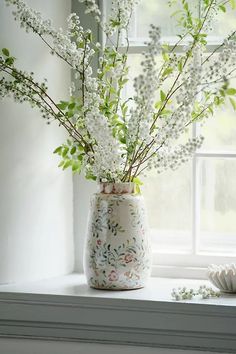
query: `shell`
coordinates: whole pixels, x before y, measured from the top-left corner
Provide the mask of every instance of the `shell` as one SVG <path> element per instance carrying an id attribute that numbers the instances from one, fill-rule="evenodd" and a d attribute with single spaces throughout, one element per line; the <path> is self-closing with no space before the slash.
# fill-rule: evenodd
<path id="1" fill-rule="evenodd" d="M 212 283 L 214 285 L 223 292 L 234 293 L 236 293 L 236 263 L 231 264 L 215 265 L 213 264 L 208 267 L 208 272 L 207 274 L 209 279 Z"/>

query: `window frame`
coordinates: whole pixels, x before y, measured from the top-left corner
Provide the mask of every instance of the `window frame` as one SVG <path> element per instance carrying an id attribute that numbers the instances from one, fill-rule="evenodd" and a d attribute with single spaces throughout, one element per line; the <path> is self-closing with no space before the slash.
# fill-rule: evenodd
<path id="1" fill-rule="evenodd" d="M 198 236 L 197 238 L 200 215 L 200 210 L 199 205 L 200 201 L 199 188 L 199 164 L 200 158 L 222 158 L 220 159 L 236 158 L 236 151 L 209 151 L 199 150 L 194 153 L 191 163 L 191 178 L 192 184 L 191 197 L 192 216 L 191 239 L 192 248 L 190 253 L 170 252 L 158 252 L 158 250 L 154 250 L 153 255 L 153 268 L 152 275 L 155 276 L 180 277 L 193 278 L 206 278 L 206 271 L 209 264 L 214 263 L 220 264 L 223 263 L 233 263 L 235 260 L 235 256 L 231 254 L 204 252 L 198 252 Z M 131 37 L 129 40 L 129 47 L 128 54 L 142 54 L 146 48 L 145 44 L 146 38 L 135 39 L 135 37 Z M 223 39 L 221 36 L 215 37 L 212 36 L 209 40 L 206 53 L 210 53 L 216 49 Z M 103 17 L 106 17 L 107 11 L 107 4 L 106 0 L 99 0 L 99 5 L 103 15 Z M 167 37 L 163 36 L 161 41 L 169 43 L 170 47 L 174 45 L 178 37 Z M 186 42 L 184 42 L 176 47 L 176 52 L 181 53 Z M 192 137 L 196 137 L 197 132 L 197 128 L 196 124 L 193 124 L 192 133 Z M 104 44 L 105 38 L 100 31 L 100 39 Z M 121 46 L 120 51 L 124 50 Z"/>

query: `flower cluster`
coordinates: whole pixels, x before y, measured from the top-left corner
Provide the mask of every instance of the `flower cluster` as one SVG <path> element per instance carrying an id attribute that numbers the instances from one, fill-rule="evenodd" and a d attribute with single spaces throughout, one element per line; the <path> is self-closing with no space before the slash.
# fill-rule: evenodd
<path id="1" fill-rule="evenodd" d="M 117 30 L 119 31 L 124 30 L 126 30 L 129 25 L 130 20 L 135 7 L 136 6 L 137 6 L 140 1 L 141 0 L 112 0 L 111 7 L 110 15 L 107 22 L 104 23 L 103 26 L 105 33 L 111 35 Z"/>
<path id="2" fill-rule="evenodd" d="M 196 138 L 190 139 L 184 144 L 177 145 L 177 147 L 173 147 L 173 148 L 168 147 L 167 149 L 163 148 L 156 155 L 156 157 L 151 160 L 150 161 L 149 169 L 154 168 L 152 167 L 156 168 L 158 173 L 160 173 L 169 168 L 173 170 L 177 169 L 180 165 L 188 161 L 188 159 L 192 156 L 195 151 L 195 150 L 200 148 L 204 139 L 203 136 L 201 136 Z M 152 164 L 153 161 L 153 166 Z"/>
<path id="3" fill-rule="evenodd" d="M 84 51 L 83 44 L 85 40 L 88 45 L 90 41 L 91 30 L 84 31 L 80 23 L 79 17 L 75 14 L 71 14 L 68 19 L 68 30 L 65 34 L 62 29 L 57 30 L 53 28 L 51 20 L 45 20 L 40 13 L 32 9 L 20 0 L 6 0 L 7 5 L 14 5 L 16 8 L 13 14 L 15 16 L 15 20 L 19 21 L 22 28 L 23 28 L 28 32 L 33 32 L 39 35 L 50 48 L 52 53 L 57 55 L 64 60 L 74 69 L 80 71 L 84 56 Z M 90 48 L 90 56 L 94 55 L 94 50 Z M 86 51 L 88 48 L 86 45 Z"/>
<path id="4" fill-rule="evenodd" d="M 85 13 L 88 14 L 92 14 L 97 22 L 100 22 L 101 20 L 101 12 L 96 2 L 96 0 L 79 0 L 80 3 L 85 3 L 86 7 L 86 9 Z"/>
<path id="5" fill-rule="evenodd" d="M 176 301 L 188 300 L 192 300 L 195 296 L 201 296 L 202 299 L 207 299 L 217 297 L 221 296 L 219 291 L 216 291 L 212 288 L 205 285 L 201 285 L 197 290 L 192 289 L 188 289 L 185 287 L 181 288 L 180 286 L 178 289 L 173 289 L 171 294 L 172 298 Z"/>
<path id="6" fill-rule="evenodd" d="M 21 25 L 21 27 L 26 29 L 27 32 L 33 31 L 35 33 L 42 36 L 52 34 L 51 22 L 52 21 L 43 19 L 41 14 L 27 6 L 23 1 L 17 0 L 5 0 L 7 5 L 13 5 L 17 8 L 16 9 L 13 13 L 15 20 L 19 21 Z"/>
<path id="7" fill-rule="evenodd" d="M 152 124 L 153 120 L 154 106 L 154 94 L 158 85 L 157 68 L 156 57 L 159 51 L 160 47 L 160 30 L 157 26 L 152 25 L 149 32 L 150 40 L 147 44 L 147 50 L 144 54 L 144 59 L 141 64 L 143 68 L 143 73 L 136 78 L 134 82 L 134 86 L 136 93 L 133 99 L 135 103 L 135 107 L 130 109 L 130 116 L 128 124 L 128 139 L 130 143 L 137 141 L 143 141 L 149 143 L 152 138 L 150 135 L 150 128 Z"/>
<path id="8" fill-rule="evenodd" d="M 47 101 L 46 94 L 47 89 L 46 80 L 42 84 L 36 83 L 32 72 L 31 74 L 16 69 L 12 69 L 11 66 L 6 64 L 4 58 L 0 55 L 0 67 L 5 73 L 9 73 L 13 71 L 14 75 L 14 79 L 8 80 L 4 77 L 1 78 L 0 83 L 0 96 L 2 99 L 6 97 L 13 97 L 15 102 L 20 103 L 28 102 L 32 108 L 37 107 L 40 109 L 43 118 L 47 119 L 48 124 L 52 118 L 54 118 L 55 113 L 53 109 L 49 106 Z"/>
<path id="9" fill-rule="evenodd" d="M 91 155 L 92 159 L 91 171 L 94 176 L 102 176 L 99 178 L 103 181 L 110 180 L 117 180 L 117 176 L 121 175 L 122 162 L 119 144 L 116 139 L 112 136 L 112 132 L 107 120 L 105 116 L 100 113 L 98 109 L 94 109 L 86 115 L 86 125 L 90 135 L 97 142 L 94 145 L 94 151 Z"/>

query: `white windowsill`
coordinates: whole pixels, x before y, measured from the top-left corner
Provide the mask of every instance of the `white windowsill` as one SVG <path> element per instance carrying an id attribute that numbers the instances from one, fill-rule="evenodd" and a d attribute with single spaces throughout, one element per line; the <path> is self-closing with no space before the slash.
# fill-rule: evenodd
<path id="1" fill-rule="evenodd" d="M 236 353 L 236 296 L 224 294 L 221 298 L 204 300 L 198 299 L 186 302 L 176 302 L 171 299 L 171 291 L 173 287 L 184 286 L 196 288 L 201 284 L 209 284 L 208 281 L 159 278 L 151 278 L 148 286 L 144 289 L 132 291 L 104 291 L 91 289 L 87 286 L 83 275 L 73 274 L 66 276 L 48 280 L 15 285 L 0 285 L 0 337 L 14 337 L 93 342 L 146 346 L 177 348 L 232 353 Z"/>

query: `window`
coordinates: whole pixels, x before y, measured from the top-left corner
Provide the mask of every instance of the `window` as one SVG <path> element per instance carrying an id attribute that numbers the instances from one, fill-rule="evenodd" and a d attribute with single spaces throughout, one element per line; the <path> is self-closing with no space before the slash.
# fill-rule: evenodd
<path id="1" fill-rule="evenodd" d="M 202 127 L 198 124 L 193 125 L 189 134 L 195 136 L 201 130 L 205 138 L 204 145 L 189 162 L 174 172 L 168 171 L 158 176 L 154 170 L 144 180 L 143 192 L 147 205 L 154 249 L 154 265 L 165 266 L 206 267 L 209 263 L 234 261 L 236 253 L 236 185 L 235 181 L 236 171 L 236 114 L 229 106 L 219 111 Z M 150 22 L 161 27 L 163 41 L 171 44 L 176 42 L 176 24 L 170 14 L 174 11 L 168 7 L 168 2 L 163 0 L 142 0 L 134 15 L 130 28 L 130 37 L 129 62 L 131 79 L 138 75 L 143 51 L 145 51 L 144 43 L 147 37 Z M 207 50 L 210 53 L 234 27 L 236 16 L 235 12 L 231 11 L 226 14 L 219 14 L 218 20 L 214 22 L 214 27 L 209 39 Z M 201 0 L 198 4 L 193 10 L 198 16 L 201 6 Z M 130 95 L 133 89 L 131 82 L 127 89 Z M 178 51 L 181 52 L 181 46 L 178 46 Z"/>

